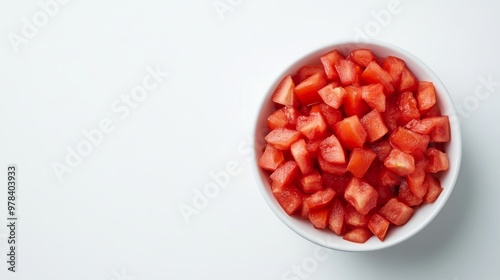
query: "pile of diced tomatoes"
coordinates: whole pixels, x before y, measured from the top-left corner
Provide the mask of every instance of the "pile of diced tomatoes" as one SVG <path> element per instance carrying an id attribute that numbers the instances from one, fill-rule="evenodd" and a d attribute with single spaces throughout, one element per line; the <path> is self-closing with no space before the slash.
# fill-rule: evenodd
<path id="1" fill-rule="evenodd" d="M 321 56 L 317 64 L 303 66 L 295 74 L 284 77 L 271 98 L 277 108 L 268 118 L 269 133 L 265 136 L 266 146 L 257 164 L 268 172 L 270 185 L 274 196 L 286 213 L 309 219 L 314 227 L 320 229 L 329 229 L 346 240 L 363 244 L 373 235 L 383 241 L 391 227 L 404 225 L 420 205 L 435 202 L 443 189 L 440 184 L 439 173 L 449 168 L 448 158 L 443 145 L 450 141 L 450 126 L 448 117 L 441 114 L 433 82 L 418 80 L 402 59 L 393 56 L 377 57 L 368 49 L 357 49 L 345 55 L 336 49 Z"/>

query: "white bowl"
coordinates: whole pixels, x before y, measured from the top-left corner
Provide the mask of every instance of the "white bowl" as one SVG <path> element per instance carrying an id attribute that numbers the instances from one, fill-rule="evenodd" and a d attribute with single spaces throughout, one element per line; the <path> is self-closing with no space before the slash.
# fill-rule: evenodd
<path id="1" fill-rule="evenodd" d="M 283 72 L 279 73 L 265 95 L 254 127 L 254 154 L 253 167 L 258 186 L 265 200 L 273 211 L 289 228 L 310 241 L 327 248 L 345 251 L 371 251 L 389 247 L 408 239 L 420 231 L 433 220 L 443 207 L 453 190 L 459 172 L 461 159 L 462 147 L 461 132 L 457 114 L 453 101 L 444 85 L 432 70 L 416 57 L 410 53 L 396 46 L 380 41 L 364 42 L 343 42 L 329 45 L 312 52 L 293 62 Z M 293 216 L 289 216 L 282 208 L 273 195 L 268 180 L 268 174 L 258 167 L 257 163 L 265 145 L 264 137 L 268 131 L 267 124 L 267 118 L 275 109 L 272 99 L 272 95 L 282 78 L 289 74 L 293 75 L 301 66 L 308 64 L 320 64 L 319 57 L 329 51 L 336 49 L 347 55 L 351 50 L 361 48 L 369 48 L 377 57 L 384 57 L 390 55 L 398 57 L 404 60 L 407 66 L 415 75 L 418 79 L 433 82 L 436 90 L 437 98 L 442 114 L 450 116 L 451 134 L 451 141 L 445 145 L 450 165 L 448 170 L 442 173 L 440 179 L 443 190 L 436 202 L 419 207 L 406 225 L 391 228 L 383 242 L 374 237 L 370 238 L 366 243 L 360 244 L 346 241 L 329 230 L 316 230 L 308 220 Z"/>

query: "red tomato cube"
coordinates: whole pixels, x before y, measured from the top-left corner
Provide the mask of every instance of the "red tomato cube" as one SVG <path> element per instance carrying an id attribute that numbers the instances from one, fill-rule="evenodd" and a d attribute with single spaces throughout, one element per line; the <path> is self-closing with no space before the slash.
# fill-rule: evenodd
<path id="1" fill-rule="evenodd" d="M 282 109 L 288 122 L 288 128 L 294 129 L 296 126 L 299 115 L 300 117 L 300 112 L 294 107 L 286 105 L 283 109 Z"/>
<path id="2" fill-rule="evenodd" d="M 381 115 L 377 110 L 373 110 L 368 113 L 362 117 L 360 121 L 367 134 L 368 140 L 370 143 L 380 139 L 388 132 L 388 128 L 385 125 Z"/>
<path id="3" fill-rule="evenodd" d="M 401 94 L 400 95 L 398 101 L 398 106 L 401 113 L 400 112 L 399 121 L 400 125 L 404 125 L 413 119 L 419 119 L 420 117 L 420 113 L 417 107 L 417 102 L 412 93 L 408 91 Z"/>
<path id="4" fill-rule="evenodd" d="M 353 86 L 345 87 L 346 95 L 344 101 L 344 106 L 343 106 L 345 113 L 349 116 L 357 115 L 360 118 L 370 110 L 369 106 L 366 103 L 362 98 L 362 91 L 360 87 Z"/>
<path id="5" fill-rule="evenodd" d="M 357 211 L 354 207 L 349 204 L 345 208 L 345 223 L 351 227 L 364 227 L 368 224 L 370 217 L 369 215 L 362 214 Z"/>
<path id="6" fill-rule="evenodd" d="M 423 158 L 416 162 L 415 166 L 415 170 L 412 174 L 408 175 L 407 180 L 409 188 L 413 194 L 414 194 L 418 197 L 421 198 L 426 194 L 427 190 L 427 185 L 423 184 L 425 178 L 425 174 L 428 163 L 426 159 L 424 158 Z"/>
<path id="7" fill-rule="evenodd" d="M 270 175 L 270 179 L 272 180 L 275 185 L 276 188 L 279 188 L 283 186 L 287 185 L 291 183 L 297 178 L 299 169 L 298 168 L 297 164 L 293 161 L 287 161 L 281 165 Z"/>
<path id="8" fill-rule="evenodd" d="M 355 177 L 353 177 L 351 181 L 345 190 L 344 197 L 348 203 L 354 207 L 358 213 L 365 215 L 372 209 L 377 205 L 378 193 L 372 186 L 365 182 Z"/>
<path id="9" fill-rule="evenodd" d="M 298 140 L 301 136 L 300 132 L 297 131 L 284 128 L 278 128 L 274 130 L 273 130 L 267 135 L 265 136 L 265 140 L 276 148 L 282 150 L 287 150 L 290 148 L 291 144 Z"/>
<path id="10" fill-rule="evenodd" d="M 350 59 L 358 64 L 363 67 L 366 67 L 372 61 L 376 60 L 376 56 L 368 49 L 356 49 L 351 52 L 349 56 Z"/>
<path id="11" fill-rule="evenodd" d="M 386 95 L 391 95 L 394 91 L 393 80 L 391 75 L 379 65 L 376 61 L 370 62 L 361 75 L 362 79 L 367 83 L 375 84 L 376 83 L 381 83 L 384 87 L 384 91 Z"/>
<path id="12" fill-rule="evenodd" d="M 388 169 L 384 166 L 382 166 L 380 171 L 379 174 L 379 179 L 380 185 L 388 187 L 392 187 L 400 185 L 402 178 L 393 172 Z"/>
<path id="13" fill-rule="evenodd" d="M 341 120 L 342 120 L 343 116 L 341 111 L 333 108 L 328 105 L 321 103 L 319 106 L 320 111 L 328 127 L 333 130 L 335 124 Z"/>
<path id="14" fill-rule="evenodd" d="M 395 225 L 402 225 L 406 224 L 413 214 L 415 210 L 402 202 L 401 202 L 396 198 L 392 198 L 383 206 L 379 209 L 378 213 L 383 217 Z"/>
<path id="15" fill-rule="evenodd" d="M 322 177 L 320 173 L 316 170 L 313 171 L 307 174 L 303 175 L 299 178 L 299 185 L 304 193 L 314 193 L 323 189 L 322 181 Z"/>
<path id="16" fill-rule="evenodd" d="M 449 117 L 447 116 L 438 116 L 436 117 L 430 117 L 425 120 L 430 121 L 434 123 L 432 133 L 431 131 L 430 137 L 430 141 L 433 142 L 444 143 L 449 142 L 451 138 L 450 129 Z"/>
<path id="17" fill-rule="evenodd" d="M 305 202 L 308 206 L 309 210 L 312 211 L 324 207 L 330 203 L 334 197 L 336 193 L 333 189 L 327 188 L 326 189 L 318 191 L 313 194 L 307 199 L 306 198 Z"/>
<path id="18" fill-rule="evenodd" d="M 436 97 L 435 90 L 434 86 L 432 82 L 422 81 L 420 81 L 418 85 L 418 89 L 416 95 L 418 104 L 418 108 L 421 112 L 429 109 L 436 104 Z"/>
<path id="19" fill-rule="evenodd" d="M 324 103 L 338 110 L 343 103 L 346 95 L 346 92 L 344 88 L 340 86 L 335 86 L 334 84 L 330 83 L 318 91 L 318 93 L 322 99 Z"/>
<path id="20" fill-rule="evenodd" d="M 434 148 L 428 148 L 426 152 L 429 162 L 428 166 L 427 164 L 426 172 L 435 173 L 439 172 L 440 171 L 448 170 L 449 166 L 449 162 L 447 154 L 438 150 Z"/>
<path id="21" fill-rule="evenodd" d="M 411 92 L 415 92 L 417 89 L 418 85 L 418 81 L 414 74 L 405 67 L 402 71 L 401 74 L 400 79 L 399 90 L 400 92 L 404 92 L 408 91 Z"/>
<path id="22" fill-rule="evenodd" d="M 358 178 L 362 178 L 365 174 L 376 157 L 376 154 L 371 149 L 363 148 L 355 148 L 352 152 L 350 156 L 349 162 L 347 166 L 347 171 L 350 171 L 354 176 Z"/>
<path id="23" fill-rule="evenodd" d="M 405 67 L 405 62 L 399 58 L 392 56 L 388 56 L 384 61 L 382 68 L 388 72 L 391 76 L 393 80 L 393 85 L 399 85 L 400 80 L 401 78 L 401 74 L 403 70 Z"/>
<path id="24" fill-rule="evenodd" d="M 407 181 L 407 179 L 403 179 L 399 188 L 398 195 L 399 200 L 409 206 L 417 206 L 421 204 L 423 200 L 422 198 L 416 195 L 411 191 Z"/>
<path id="25" fill-rule="evenodd" d="M 291 76 L 288 75 L 282 80 L 274 92 L 273 95 L 272 99 L 275 103 L 283 105 L 289 105 L 294 107 L 298 107 L 299 103 L 297 98 L 294 92 L 295 85 L 291 77 Z"/>
<path id="26" fill-rule="evenodd" d="M 303 203 L 303 195 L 299 189 L 292 185 L 288 185 L 290 186 L 285 187 L 282 191 L 273 193 L 278 202 L 288 215 L 291 215 L 297 212 L 297 210 L 301 208 L 301 204 Z"/>
<path id="27" fill-rule="evenodd" d="M 413 157 L 409 154 L 402 151 L 398 149 L 393 148 L 387 157 L 384 161 L 384 165 L 391 171 L 395 173 L 400 176 L 406 176 L 412 174 L 415 170 L 415 162 Z"/>
<path id="28" fill-rule="evenodd" d="M 390 225 L 390 222 L 378 214 L 374 213 L 371 217 L 368 223 L 368 227 L 373 234 L 381 241 L 384 241 L 386 235 Z"/>
<path id="29" fill-rule="evenodd" d="M 318 154 L 317 158 L 319 166 L 322 171 L 327 173 L 339 175 L 343 175 L 347 172 L 346 168 L 347 164 L 330 163 L 323 158 L 321 154 Z"/>
<path id="30" fill-rule="evenodd" d="M 378 159 L 379 160 L 383 162 L 387 157 L 392 149 L 392 147 L 388 140 L 382 140 L 371 144 L 370 147 L 376 154 Z"/>
<path id="31" fill-rule="evenodd" d="M 349 173 L 347 173 L 343 175 L 337 175 L 329 173 L 324 173 L 322 174 L 322 178 L 323 186 L 326 188 L 331 188 L 337 192 L 335 193 L 343 194 L 345 190 L 345 189 L 351 180 L 353 176 Z"/>
<path id="32" fill-rule="evenodd" d="M 318 73 L 322 75 L 326 78 L 326 74 L 322 65 L 305 65 L 298 70 L 295 76 L 292 77 L 294 82 L 297 84 L 314 75 L 314 74 L 318 74 Z"/>
<path id="33" fill-rule="evenodd" d="M 319 149 L 320 147 L 320 153 L 323 159 L 331 163 L 341 164 L 346 163 L 346 160 L 344 151 L 339 141 L 335 135 L 331 135 L 323 140 L 320 144 Z"/>
<path id="34" fill-rule="evenodd" d="M 285 128 L 289 125 L 288 120 L 285 114 L 284 110 L 281 109 L 274 112 L 269 116 L 267 120 L 269 129 L 273 130 L 277 128 Z"/>
<path id="35" fill-rule="evenodd" d="M 344 59 L 340 59 L 335 65 L 339 78 L 342 84 L 343 85 L 348 86 L 346 85 L 351 85 L 357 82 L 358 81 L 361 70 L 356 64 L 348 60 Z"/>
<path id="36" fill-rule="evenodd" d="M 429 174 L 427 174 L 424 183 L 428 185 L 428 190 L 426 194 L 423 199 L 424 204 L 425 203 L 431 203 L 435 202 L 441 193 L 443 189 L 441 186 L 440 181 Z"/>
<path id="37" fill-rule="evenodd" d="M 325 208 L 326 209 L 321 209 L 310 211 L 308 217 L 311 222 L 315 228 L 321 229 L 325 229 L 327 227 L 328 223 L 329 213 L 329 209 Z"/>
<path id="38" fill-rule="evenodd" d="M 296 125 L 297 130 L 310 140 L 320 138 L 325 136 L 326 131 L 327 127 L 325 122 L 321 114 L 316 112 L 312 112 L 309 116 L 300 116 L 297 120 L 297 127 Z"/>
<path id="39" fill-rule="evenodd" d="M 329 222 L 328 225 L 331 230 L 337 235 L 341 235 L 343 230 L 344 224 L 344 220 L 345 212 L 344 207 L 341 202 L 337 199 L 334 199 L 330 212 Z"/>
<path id="40" fill-rule="evenodd" d="M 353 242 L 358 243 L 365 243 L 372 235 L 371 231 L 365 228 L 355 228 L 344 235 L 343 239 Z"/>
<path id="41" fill-rule="evenodd" d="M 265 149 L 263 153 L 258 162 L 259 167 L 260 167 L 266 170 L 273 171 L 277 169 L 284 161 L 284 156 L 282 151 L 277 149 L 273 146 L 269 144 L 267 144 Z"/>
<path id="42" fill-rule="evenodd" d="M 341 121 L 336 124 L 334 130 L 339 140 L 346 149 L 352 150 L 355 148 L 361 148 L 365 142 L 367 137 L 367 134 L 360 122 L 358 116 L 354 115 L 353 116 L 345 118 Z"/>
<path id="43" fill-rule="evenodd" d="M 311 104 L 317 103 L 322 101 L 321 97 L 319 96 L 318 91 L 325 86 L 327 82 L 322 74 L 318 73 L 307 78 L 299 84 L 295 86 L 294 91 L 297 97 L 304 106 Z"/>
<path id="44" fill-rule="evenodd" d="M 361 86 L 362 98 L 366 103 L 368 106 L 380 112 L 384 112 L 386 109 L 386 97 L 384 93 L 384 88 L 382 84 L 371 84 L 369 85 Z"/>
<path id="45" fill-rule="evenodd" d="M 392 133 L 389 138 L 389 141 L 393 147 L 398 149 L 406 153 L 408 153 L 418 158 L 424 153 L 429 143 L 430 137 L 427 135 L 423 135 L 401 127 L 397 127 Z"/>

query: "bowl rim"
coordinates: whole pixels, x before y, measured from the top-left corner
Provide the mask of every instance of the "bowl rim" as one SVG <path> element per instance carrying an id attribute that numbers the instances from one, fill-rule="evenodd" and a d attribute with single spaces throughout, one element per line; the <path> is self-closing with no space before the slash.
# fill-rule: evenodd
<path id="1" fill-rule="evenodd" d="M 267 204 L 278 218 L 286 225 L 296 233 L 309 241 L 326 248 L 342 251 L 371 251 L 383 249 L 399 244 L 408 239 L 414 236 L 429 224 L 440 212 L 448 200 L 455 186 L 458 176 L 461 164 L 462 148 L 462 133 L 456 108 L 449 92 L 442 81 L 439 78 L 424 62 L 414 55 L 403 48 L 387 42 L 378 40 L 371 39 L 367 41 L 344 40 L 327 43 L 320 47 L 312 50 L 291 62 L 285 67 L 273 78 L 272 83 L 266 90 L 266 92 L 261 101 L 258 108 L 257 118 L 254 123 L 253 130 L 252 169 L 260 192 Z M 362 48 L 381 48 L 391 52 L 396 56 L 404 56 L 405 63 L 409 57 L 411 62 L 431 77 L 442 104 L 445 103 L 448 110 L 446 113 L 450 118 L 450 131 L 456 150 L 454 166 L 450 160 L 450 168 L 447 176 L 451 176 L 451 180 L 447 188 L 439 198 L 441 202 L 435 206 L 436 208 L 412 230 L 390 241 L 381 242 L 377 239 L 376 245 L 359 244 L 347 241 L 341 243 L 347 246 L 329 242 L 328 238 L 317 238 L 319 235 L 314 236 L 303 231 L 295 220 L 300 218 L 290 216 L 284 212 L 273 196 L 266 192 L 265 188 L 269 187 L 263 182 L 262 171 L 258 165 L 258 159 L 262 152 L 257 151 L 259 146 L 258 142 L 262 129 L 259 125 L 261 122 L 261 114 L 268 103 L 276 87 L 284 76 L 290 73 L 293 69 L 304 65 L 302 62 L 313 57 L 319 58 L 320 55 L 334 49 L 341 49 L 343 48 L 351 49 Z M 339 237 L 332 232 L 332 236 Z"/>

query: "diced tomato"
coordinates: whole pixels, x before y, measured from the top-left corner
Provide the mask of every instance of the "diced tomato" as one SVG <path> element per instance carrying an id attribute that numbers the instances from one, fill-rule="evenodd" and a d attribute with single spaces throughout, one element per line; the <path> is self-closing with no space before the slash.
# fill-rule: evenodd
<path id="1" fill-rule="evenodd" d="M 365 243 L 372 235 L 371 231 L 365 228 L 355 228 L 344 235 L 343 239 L 353 242 L 358 243 Z"/>
<path id="2" fill-rule="evenodd" d="M 405 203 L 406 205 L 411 206 L 417 206 L 421 204 L 422 202 L 422 198 L 414 194 L 410 189 L 408 183 L 406 179 L 403 179 L 399 188 L 398 195 L 399 200 Z"/>
<path id="3" fill-rule="evenodd" d="M 370 110 L 370 108 L 362 98 L 362 91 L 360 87 L 353 86 L 345 87 L 346 95 L 344 101 L 344 110 L 347 116 L 351 116 L 356 115 L 360 118 Z"/>
<path id="4" fill-rule="evenodd" d="M 449 166 L 449 162 L 447 154 L 440 151 L 434 148 L 428 148 L 426 152 L 427 157 L 429 161 L 429 163 L 426 169 L 426 171 L 432 173 L 436 173 L 440 171 L 448 170 Z"/>
<path id="5" fill-rule="evenodd" d="M 352 175 L 348 173 L 343 175 L 336 175 L 328 173 L 324 173 L 322 174 L 322 178 L 323 186 L 326 188 L 331 188 L 337 192 L 335 193 L 343 194 L 345 191 L 345 189 L 351 180 L 352 179 Z"/>
<path id="6" fill-rule="evenodd" d="M 393 147 L 411 155 L 416 158 L 420 158 L 423 154 L 428 146 L 430 137 L 427 135 L 423 135 L 404 128 L 403 127 L 399 127 L 393 131 L 389 138 L 390 143 Z"/>
<path id="7" fill-rule="evenodd" d="M 326 74 L 322 65 L 305 65 L 298 70 L 296 75 L 294 76 L 293 77 L 293 81 L 297 84 L 298 84 L 306 79 L 311 76 L 318 73 L 322 75 L 326 78 Z"/>
<path id="8" fill-rule="evenodd" d="M 379 112 L 384 112 L 386 109 L 386 97 L 383 91 L 384 89 L 383 85 L 381 84 L 371 84 L 369 85 L 361 86 L 362 98 L 366 103 L 369 106 L 373 109 L 375 109 Z"/>
<path id="9" fill-rule="evenodd" d="M 439 107 L 437 103 L 427 110 L 421 112 L 421 116 L 422 118 L 433 117 L 441 116 L 442 115 Z"/>
<path id="10" fill-rule="evenodd" d="M 377 205 L 377 201 L 378 195 L 377 191 L 370 185 L 363 181 L 355 177 L 353 177 L 351 181 L 347 187 L 345 191 L 344 196 L 347 202 L 355 208 L 358 213 L 365 215 L 372 209 Z"/>
<path id="11" fill-rule="evenodd" d="M 317 91 L 326 86 L 327 82 L 322 74 L 318 73 L 307 78 L 295 87 L 294 91 L 297 97 L 304 106 L 315 103 L 322 102 L 322 100 Z M 285 104 L 288 105 L 290 104 Z"/>
<path id="12" fill-rule="evenodd" d="M 352 152 L 350 156 L 349 162 L 347 166 L 347 170 L 351 172 L 354 176 L 358 178 L 362 178 L 365 174 L 372 163 L 376 159 L 376 154 L 371 149 L 363 148 L 355 148 Z"/>
<path id="13" fill-rule="evenodd" d="M 310 155 L 309 154 L 306 147 L 306 143 L 304 139 L 300 139 L 292 144 L 290 150 L 292 155 L 300 170 L 302 174 L 306 174 L 312 171 L 313 170 L 313 166 Z"/>
<path id="14" fill-rule="evenodd" d="M 281 109 L 274 112 L 269 116 L 267 120 L 269 129 L 272 130 L 276 129 L 277 128 L 286 128 L 288 125 L 288 120 L 286 117 L 284 110 Z"/>
<path id="15" fill-rule="evenodd" d="M 341 164 L 346 163 L 346 160 L 344 151 L 339 141 L 335 135 L 331 135 L 325 139 L 320 143 L 320 151 L 322 158 L 331 163 Z"/>
<path id="16" fill-rule="evenodd" d="M 429 109 L 436 104 L 436 97 L 435 90 L 434 86 L 432 82 L 424 81 L 420 81 L 418 85 L 418 90 L 416 95 L 418 104 L 418 108 L 421 112 Z"/>
<path id="17" fill-rule="evenodd" d="M 360 179 L 361 179 L 373 187 L 376 188 L 376 186 L 380 185 L 379 175 L 382 167 L 382 163 L 377 159 L 376 159 L 371 162 L 371 163 L 368 169 L 365 173 Z M 367 148 L 362 148 L 365 149 L 369 149 Z M 351 152 L 351 156 L 352 158 L 352 154 Z"/>
<path id="18" fill-rule="evenodd" d="M 344 88 L 340 86 L 335 86 L 334 84 L 330 83 L 318 91 L 318 93 L 324 102 L 325 103 L 330 106 L 338 110 L 343 103 L 346 95 L 346 92 Z"/>
<path id="19" fill-rule="evenodd" d="M 353 206 L 349 205 L 348 204 L 345 208 L 345 223 L 350 226 L 353 227 L 362 227 L 367 226 L 368 222 L 369 222 L 370 216 L 368 215 L 362 214 L 357 211 Z"/>
<path id="20" fill-rule="evenodd" d="M 414 194 L 418 197 L 421 198 L 426 194 L 427 190 L 427 185 L 423 184 L 425 178 L 425 174 L 428 163 L 427 158 L 423 158 L 416 162 L 415 167 L 415 171 L 407 177 L 407 181 L 409 188 L 413 194 Z"/>
<path id="21" fill-rule="evenodd" d="M 376 154 L 378 159 L 379 160 L 383 162 L 387 157 L 391 151 L 392 149 L 392 147 L 388 140 L 382 140 L 371 144 L 370 147 Z"/>
<path id="22" fill-rule="evenodd" d="M 361 71 L 360 67 L 348 60 L 342 59 L 340 59 L 335 65 L 335 67 L 339 76 L 341 83 L 345 86 L 354 84 L 359 78 Z"/>
<path id="23" fill-rule="evenodd" d="M 299 103 L 297 98 L 294 92 L 295 85 L 291 77 L 291 76 L 288 75 L 282 80 L 278 86 L 273 94 L 272 101 L 278 104 L 285 105 L 289 105 L 294 107 L 298 107 Z"/>
<path id="24" fill-rule="evenodd" d="M 412 72 L 405 67 L 401 72 L 399 90 L 400 92 L 404 92 L 408 91 L 411 92 L 415 92 L 417 89 L 418 85 L 418 81 L 416 77 L 414 76 Z"/>
<path id="25" fill-rule="evenodd" d="M 383 206 L 379 209 L 378 213 L 393 224 L 398 225 L 402 225 L 406 224 L 413 214 L 415 210 L 402 202 L 398 201 L 397 198 L 392 198 Z"/>
<path id="26" fill-rule="evenodd" d="M 338 199 L 334 199 L 332 203 L 332 206 L 330 212 L 329 223 L 329 227 L 335 234 L 340 235 L 341 235 L 343 230 L 344 224 L 344 220 L 345 212 L 344 208 L 342 204 Z"/>
<path id="27" fill-rule="evenodd" d="M 308 207 L 306 203 L 302 203 L 301 206 L 300 212 L 300 216 L 305 219 L 309 219 L 309 214 L 310 212 Z M 303 201 L 305 201 L 311 195 L 304 194 L 303 197 Z"/>
<path id="28" fill-rule="evenodd" d="M 324 207 L 330 203 L 334 197 L 336 193 L 333 189 L 327 188 L 326 189 L 318 191 L 313 194 L 307 199 L 304 201 L 308 206 L 309 210 L 311 211 Z"/>
<path id="29" fill-rule="evenodd" d="M 384 161 L 384 165 L 391 171 L 395 173 L 400 176 L 406 176 L 413 173 L 415 170 L 415 165 L 414 158 L 409 154 L 402 151 L 398 149 L 394 148 L 387 157 Z"/>
<path id="30" fill-rule="evenodd" d="M 451 137 L 450 132 L 450 128 L 449 117 L 447 116 L 440 116 L 436 117 L 431 117 L 424 119 L 429 121 L 434 122 L 434 127 L 430 135 L 430 141 L 434 142 L 445 143 L 450 141 Z"/>
<path id="31" fill-rule="evenodd" d="M 407 92 L 403 92 L 400 96 L 398 101 L 398 105 L 400 113 L 399 121 L 400 125 L 404 125 L 413 119 L 419 119 L 420 117 L 420 113 L 417 107 L 417 102 L 412 93 L 408 91 Z"/>
<path id="32" fill-rule="evenodd" d="M 322 154 L 318 154 L 317 158 L 320 169 L 324 172 L 339 175 L 343 175 L 347 172 L 346 168 L 348 164 L 341 164 L 331 163 L 325 160 L 321 155 Z"/>
<path id="33" fill-rule="evenodd" d="M 352 150 L 355 148 L 361 148 L 365 142 L 367 137 L 367 134 L 360 122 L 358 116 L 354 115 L 353 116 L 345 118 L 341 121 L 336 124 L 334 130 L 339 140 L 346 149 Z"/>
<path id="34" fill-rule="evenodd" d="M 431 121 L 428 119 L 424 119 L 416 120 L 418 119 L 414 119 L 410 121 L 405 125 L 405 128 L 417 133 L 428 135 L 432 132 L 433 128 L 434 128 L 435 122 Z"/>
<path id="35" fill-rule="evenodd" d="M 303 175 L 299 178 L 299 185 L 304 193 L 314 193 L 323 189 L 322 180 L 321 174 L 316 170 L 313 171 L 307 174 Z"/>
<path id="36" fill-rule="evenodd" d="M 309 215 L 309 219 L 315 228 L 321 229 L 325 229 L 327 227 L 328 223 L 329 213 L 329 209 L 327 208 L 323 208 L 325 209 L 311 210 L 310 209 Z"/>
<path id="37" fill-rule="evenodd" d="M 428 190 L 423 200 L 424 203 L 431 203 L 435 202 L 443 190 L 441 186 L 440 181 L 429 174 L 427 174 L 424 183 L 428 185 Z"/>
<path id="38" fill-rule="evenodd" d="M 276 148 L 282 150 L 287 150 L 290 148 L 291 144 L 298 140 L 301 136 L 300 132 L 293 130 L 282 128 L 278 128 L 274 130 L 273 130 L 268 134 L 265 136 L 265 140 Z"/>
<path id="39" fill-rule="evenodd" d="M 368 49 L 355 49 L 357 50 L 353 50 L 348 57 L 358 64 L 363 67 L 366 67 L 372 61 L 376 60 L 376 56 Z"/>
<path id="40" fill-rule="evenodd" d="M 320 60 L 324 68 L 326 74 L 329 81 L 334 81 L 339 79 L 339 77 L 337 71 L 335 67 L 339 60 L 344 59 L 345 59 L 344 55 L 339 51 L 338 50 L 334 50 L 320 57 Z"/>
<path id="41" fill-rule="evenodd" d="M 266 170 L 273 171 L 277 169 L 284 161 L 284 156 L 282 151 L 277 149 L 273 146 L 269 144 L 267 144 L 265 149 L 263 153 L 258 162 L 259 167 L 260 167 Z"/>
<path id="42" fill-rule="evenodd" d="M 308 116 L 302 116 L 298 117 L 297 122 L 297 130 L 310 140 L 316 139 L 324 137 L 327 129 L 326 124 L 321 114 L 313 112 Z"/>
<path id="43" fill-rule="evenodd" d="M 390 222 L 378 214 L 374 213 L 371 217 L 368 223 L 368 227 L 373 234 L 381 241 L 384 241 L 386 235 L 390 225 Z"/>
<path id="44" fill-rule="evenodd" d="M 289 184 L 294 181 L 296 177 L 297 179 L 299 169 L 298 168 L 297 164 L 293 161 L 287 161 L 281 165 L 270 175 L 270 179 L 275 183 L 275 187 L 278 188 Z"/>
<path id="45" fill-rule="evenodd" d="M 370 143 L 380 139 L 388 132 L 388 128 L 386 127 L 384 123 L 381 115 L 378 111 L 374 109 L 368 113 L 363 116 L 360 121 L 367 134 L 368 140 Z"/>
<path id="46" fill-rule="evenodd" d="M 394 87 L 392 84 L 393 80 L 391 75 L 385 70 L 376 62 L 370 62 L 361 75 L 362 79 L 367 83 L 381 83 L 384 87 L 384 93 L 387 95 L 394 93 Z"/>
<path id="47" fill-rule="evenodd" d="M 334 126 L 338 122 L 343 119 L 342 113 L 341 111 L 333 108 L 323 103 L 321 103 L 320 105 L 319 103 L 319 108 L 322 115 L 329 128 L 333 130 Z"/>
<path id="48" fill-rule="evenodd" d="M 382 68 L 388 72 L 391 76 L 393 80 L 393 84 L 394 86 L 399 85 L 400 80 L 401 78 L 401 74 L 403 70 L 405 67 L 405 62 L 399 58 L 392 56 L 388 56 L 384 61 Z"/>
<path id="49" fill-rule="evenodd" d="M 301 204 L 303 203 L 303 195 L 299 189 L 292 185 L 286 187 L 280 192 L 273 193 L 278 202 L 288 215 L 294 214 L 297 210 L 301 208 Z"/>

